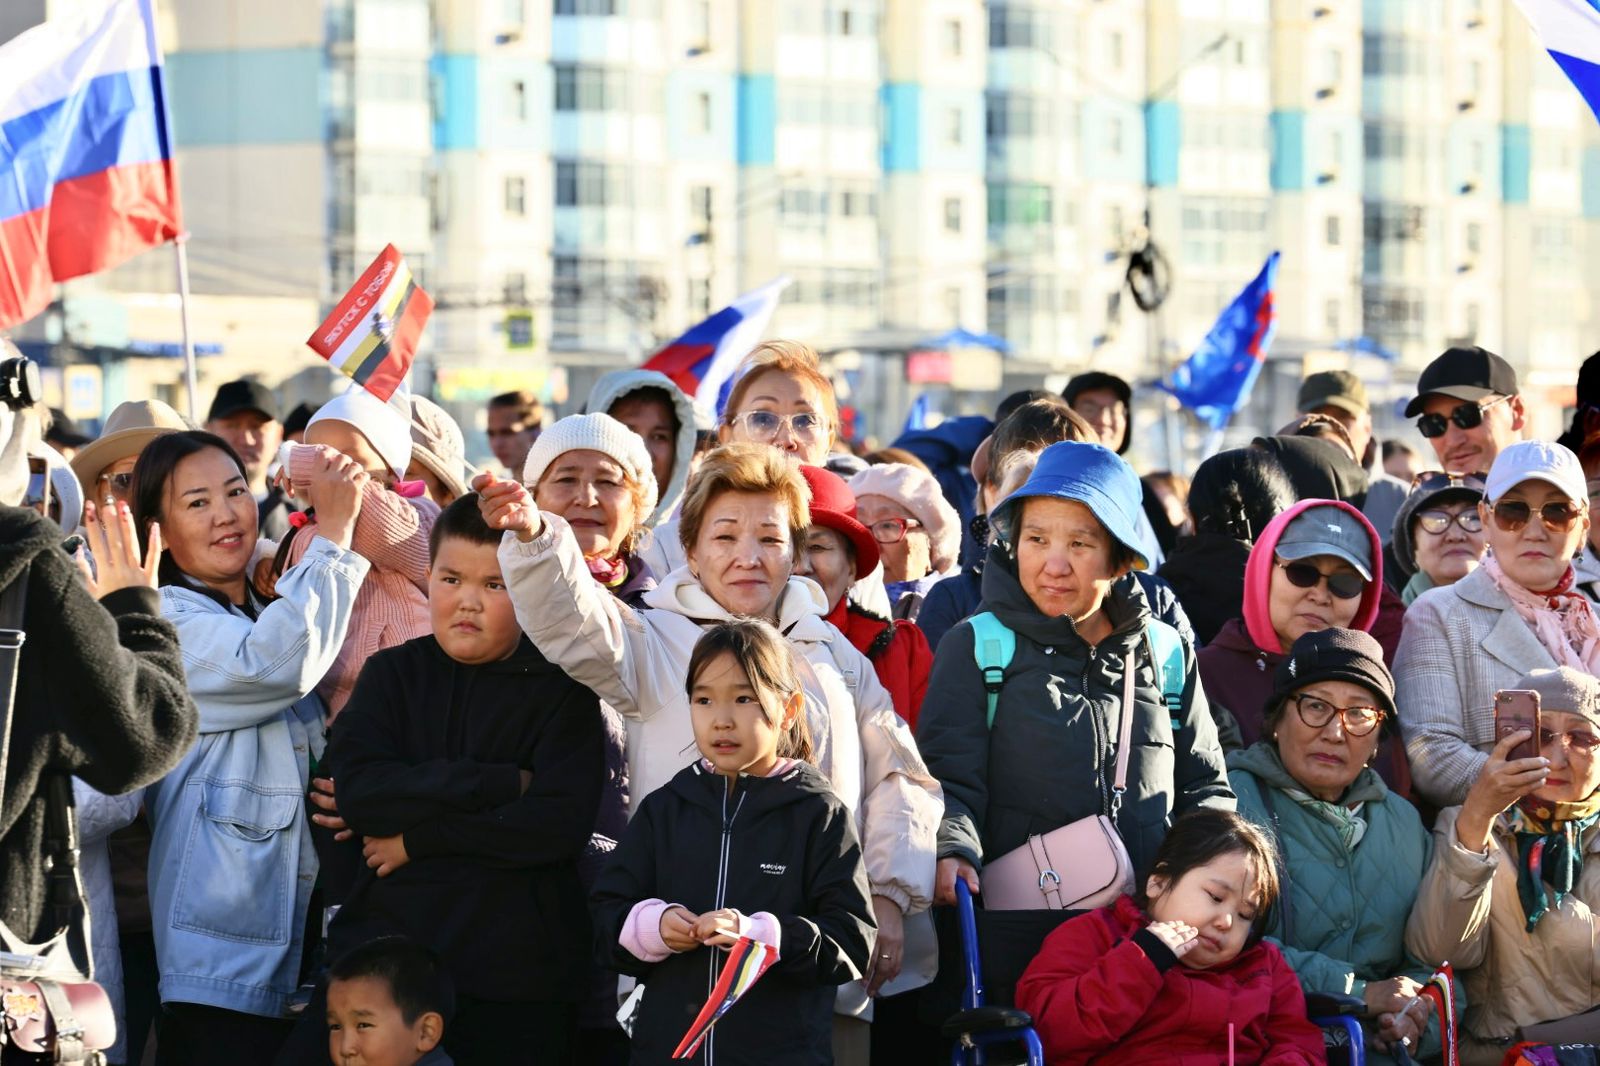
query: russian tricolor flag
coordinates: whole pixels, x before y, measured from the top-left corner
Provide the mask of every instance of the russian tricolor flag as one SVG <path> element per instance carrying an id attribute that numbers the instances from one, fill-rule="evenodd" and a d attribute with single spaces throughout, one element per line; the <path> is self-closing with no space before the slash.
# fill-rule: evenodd
<path id="1" fill-rule="evenodd" d="M 1516 0 L 1546 50 L 1578 90 L 1595 115 L 1600 119 L 1600 5 L 1600 0 Z"/>
<path id="2" fill-rule="evenodd" d="M 0 47 L 0 172 L 8 176 L 0 182 L 0 329 L 35 316 L 49 304 L 55 282 L 107 269 L 180 234 L 180 217 L 162 75 L 162 61 L 149 0 L 112 0 L 92 5 L 80 16 L 48 21 Z"/>
<path id="3" fill-rule="evenodd" d="M 669 377 L 688 395 L 708 410 L 718 408 L 720 393 L 740 363 L 759 342 L 778 304 L 781 292 L 790 282 L 789 277 L 781 277 L 739 297 L 728 306 L 692 327 L 642 364 L 641 369 L 657 370 Z"/>

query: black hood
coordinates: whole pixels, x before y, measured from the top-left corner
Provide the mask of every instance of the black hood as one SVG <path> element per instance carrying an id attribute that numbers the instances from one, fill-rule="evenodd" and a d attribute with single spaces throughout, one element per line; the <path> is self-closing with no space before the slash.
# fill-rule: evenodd
<path id="1" fill-rule="evenodd" d="M 59 526 L 29 509 L 0 505 L 0 589 L 10 585 L 32 562 L 39 555 L 50 550 L 59 550 L 65 538 Z"/>
<path id="2" fill-rule="evenodd" d="M 1300 500 L 1315 499 L 1342 500 L 1360 509 L 1364 505 L 1368 484 L 1367 472 L 1344 449 L 1332 441 L 1314 437 L 1290 436 L 1257 437 L 1252 444 L 1274 455 L 1292 484 Z"/>
<path id="3" fill-rule="evenodd" d="M 1086 645 L 1072 620 L 1066 616 L 1046 616 L 1039 611 L 1021 585 L 1014 559 L 998 543 L 991 546 L 982 574 L 983 605 L 1009 628 L 1042 645 Z M 1103 607 L 1113 626 L 1113 637 L 1140 631 L 1151 614 L 1145 593 L 1131 573 L 1114 583 Z"/>
<path id="4" fill-rule="evenodd" d="M 1202 645 L 1211 643 L 1228 620 L 1242 616 L 1244 577 L 1251 547 L 1250 543 L 1220 534 L 1203 532 L 1180 538 L 1167 556 L 1157 574 L 1170 585 L 1189 618 L 1198 642 Z"/>
<path id="5" fill-rule="evenodd" d="M 742 814 L 753 815 L 799 802 L 809 793 L 832 797 L 833 793 L 828 781 L 817 768 L 808 763 L 796 761 L 783 775 L 771 778 L 742 775 L 735 786 L 734 794 L 728 797 L 731 804 L 743 797 Z M 704 767 L 699 756 L 695 753 L 692 763 L 677 773 L 665 787 L 692 803 L 722 815 L 724 797 L 727 793 L 726 778 Z"/>

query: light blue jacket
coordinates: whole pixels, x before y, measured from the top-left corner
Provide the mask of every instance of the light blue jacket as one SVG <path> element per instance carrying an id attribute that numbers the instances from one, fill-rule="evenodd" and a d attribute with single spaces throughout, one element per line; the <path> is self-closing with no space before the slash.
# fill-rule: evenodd
<path id="1" fill-rule="evenodd" d="M 311 692 L 327 671 L 346 636 L 354 600 L 370 565 L 366 560 L 317 536 L 301 561 L 277 581 L 278 598 L 253 620 L 236 608 L 226 608 L 195 590 L 171 585 L 161 588 L 163 613 L 177 628 L 189 689 L 200 712 L 200 737 L 190 754 L 145 797 L 153 831 L 149 884 L 163 1002 L 199 1003 L 257 1015 L 281 1017 L 297 984 L 307 908 L 318 867 L 305 808 L 310 759 L 323 750 L 322 704 Z"/>

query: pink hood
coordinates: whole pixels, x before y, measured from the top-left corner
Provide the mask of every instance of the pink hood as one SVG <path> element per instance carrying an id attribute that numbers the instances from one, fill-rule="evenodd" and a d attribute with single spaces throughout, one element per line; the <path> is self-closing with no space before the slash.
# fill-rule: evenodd
<path id="1" fill-rule="evenodd" d="M 1289 523 L 1302 512 L 1313 506 L 1326 505 L 1341 509 L 1358 521 L 1367 534 L 1371 551 L 1373 580 L 1366 584 L 1351 628 L 1369 631 L 1378 613 L 1383 584 L 1381 540 L 1373 527 L 1356 507 L 1344 502 L 1312 499 L 1299 502 L 1273 519 L 1255 542 L 1247 562 L 1244 581 L 1243 616 L 1247 632 L 1258 649 L 1275 654 L 1283 653 L 1270 620 L 1269 590 L 1277 543 Z"/>

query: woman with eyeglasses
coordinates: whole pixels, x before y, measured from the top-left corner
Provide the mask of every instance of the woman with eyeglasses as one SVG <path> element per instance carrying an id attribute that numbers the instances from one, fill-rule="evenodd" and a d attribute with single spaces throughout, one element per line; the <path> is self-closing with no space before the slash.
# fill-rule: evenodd
<path id="1" fill-rule="evenodd" d="M 1273 690 L 1265 709 L 1263 738 L 1249 749 L 1228 755 L 1229 779 L 1242 813 L 1274 834 L 1281 856 L 1281 895 L 1268 936 L 1277 943 L 1307 993 L 1354 995 L 1365 1001 L 1364 1024 L 1371 1046 L 1367 1062 L 1390 1063 L 1389 1051 L 1403 1039 L 1412 1055 L 1438 1054 L 1438 1036 L 1428 1001 L 1417 994 L 1432 972 L 1405 956 L 1403 932 L 1429 859 L 1430 841 L 1414 806 L 1390 790 L 1372 766 L 1384 737 L 1399 734 L 1393 682 L 1375 638 L 1356 630 L 1333 628 L 1300 635 L 1274 671 Z"/>
<path id="2" fill-rule="evenodd" d="M 1355 506 L 1334 500 L 1303 500 L 1271 520 L 1252 546 L 1245 570 L 1242 616 L 1227 622 L 1212 641 L 1198 651 L 1200 674 L 1226 748 L 1248 748 L 1263 736 L 1263 714 L 1273 690 L 1273 673 L 1299 636 L 1329 628 L 1347 628 L 1369 632 L 1377 616 L 1381 585 L 1381 548 L 1377 534 Z"/>
<path id="3" fill-rule="evenodd" d="M 1476 569 L 1488 545 L 1477 504 L 1484 497 L 1482 476 L 1432 473 L 1420 476 L 1396 515 L 1391 543 L 1394 560 L 1401 575 L 1401 600 L 1408 606 L 1428 589 L 1451 585 Z"/>
<path id="4" fill-rule="evenodd" d="M 1591 603 L 1573 587 L 1577 578 L 1572 564 L 1589 530 L 1587 485 L 1578 458 L 1565 448 L 1538 441 L 1513 442 L 1499 453 L 1488 475 L 1479 512 L 1490 550 L 1478 568 L 1450 586 L 1423 593 L 1409 609 L 1395 666 L 1399 699 L 1407 714 L 1407 744 L 1419 794 L 1442 807 L 1462 803 L 1494 746 L 1494 695 L 1528 671 L 1564 665 L 1600 673 L 1600 628 Z"/>
<path id="5" fill-rule="evenodd" d="M 857 501 L 858 516 L 878 544 L 883 566 L 883 578 L 895 618 L 914 621 L 929 589 L 957 567 L 961 538 L 959 515 L 944 497 L 938 483 L 928 472 L 906 464 L 890 463 L 871 466 L 850 478 L 849 487 Z"/>
<path id="6" fill-rule="evenodd" d="M 1600 1044 L 1600 1019 L 1576 1018 L 1600 1004 L 1600 949 L 1594 936 L 1595 913 L 1600 910 L 1600 860 L 1589 858 L 1600 845 L 1600 682 L 1588 671 L 1563 666 L 1536 670 L 1507 681 L 1505 687 L 1537 691 L 1541 708 L 1539 737 L 1522 730 L 1510 733 L 1488 752 L 1459 805 L 1442 811 L 1434 827 L 1432 856 L 1405 931 L 1407 951 L 1430 967 L 1449 960 L 1467 990 L 1458 1051 L 1464 1066 L 1499 1063 L 1514 1040 Z M 1513 759 L 1513 748 L 1532 739 L 1539 756 Z M 1539 1029 L 1544 1022 L 1566 1022 L 1564 1039 Z"/>

